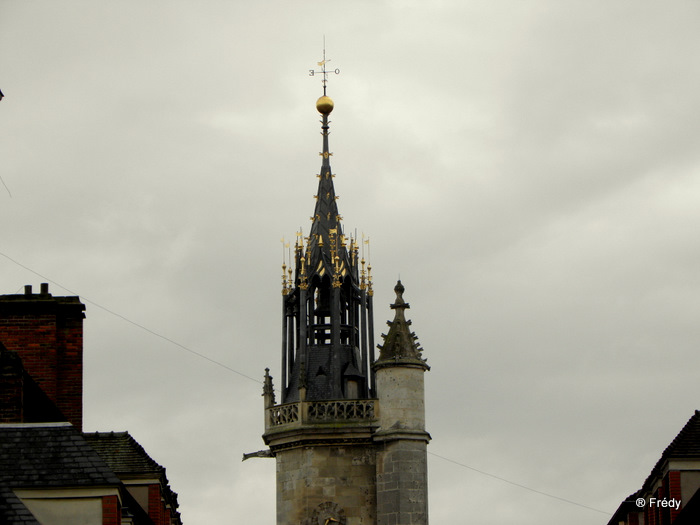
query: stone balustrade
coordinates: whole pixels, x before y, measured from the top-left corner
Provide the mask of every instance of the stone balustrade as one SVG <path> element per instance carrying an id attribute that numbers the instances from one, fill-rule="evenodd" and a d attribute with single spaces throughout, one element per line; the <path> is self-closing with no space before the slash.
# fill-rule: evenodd
<path id="1" fill-rule="evenodd" d="M 347 423 L 369 422 L 375 419 L 375 406 L 376 400 L 369 400 L 344 400 L 322 401 L 304 401 L 273 406 L 266 409 L 267 415 L 266 428 L 275 428 L 290 425 L 328 423 Z"/>

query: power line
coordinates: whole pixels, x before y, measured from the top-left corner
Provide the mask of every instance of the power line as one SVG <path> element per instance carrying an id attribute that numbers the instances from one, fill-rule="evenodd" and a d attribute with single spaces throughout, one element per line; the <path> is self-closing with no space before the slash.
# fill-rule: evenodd
<path id="1" fill-rule="evenodd" d="M 1 255 L 13 263 L 76 296 L 80 296 L 82 300 L 149 333 L 170 343 L 194 355 L 210 362 L 240 376 L 260 384 L 261 381 L 228 366 L 155 331 L 136 322 L 79 294 L 8 256 L 0 251 Z M 435 457 L 481 474 L 529 491 L 583 508 L 607 515 L 611 514 L 596 508 L 541 491 L 470 466 L 432 452 L 428 452 L 428 454 Z"/>
<path id="2" fill-rule="evenodd" d="M 611 513 L 583 504 L 567 499 L 542 491 L 527 486 L 484 471 L 434 453 L 428 451 L 428 454 L 454 464 L 481 474 L 501 481 L 529 491 L 551 498 L 590 510 L 610 516 L 611 516 Z"/>
<path id="3" fill-rule="evenodd" d="M 0 252 L 1 255 L 15 264 L 74 295 L 79 296 L 84 301 L 147 332 L 172 344 L 194 355 L 247 379 L 254 381 L 259 384 L 263 382 L 245 374 L 182 344 L 174 340 L 138 323 L 75 292 L 63 285 L 45 276 L 12 258 L 4 253 Z"/>
<path id="4" fill-rule="evenodd" d="M 0 180 L 7 191 L 11 199 L 12 197 L 12 195 L 9 188 L 2 177 L 3 176 L 0 176 Z"/>

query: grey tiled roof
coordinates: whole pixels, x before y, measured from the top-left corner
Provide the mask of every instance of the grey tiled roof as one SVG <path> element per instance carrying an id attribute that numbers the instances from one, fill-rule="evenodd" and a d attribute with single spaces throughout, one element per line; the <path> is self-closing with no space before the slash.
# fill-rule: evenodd
<path id="1" fill-rule="evenodd" d="M 159 480 L 165 498 L 168 504 L 176 511 L 179 505 L 177 499 L 177 493 L 171 490 L 166 474 L 166 469 L 150 457 L 139 443 L 127 432 L 96 432 L 83 434 L 85 439 L 104 460 L 111 469 L 123 480 L 130 478 L 142 479 L 147 478 L 154 478 Z M 177 516 L 179 521 L 179 512 Z"/>
<path id="2" fill-rule="evenodd" d="M 118 485 L 120 481 L 105 462 L 74 427 L 66 422 L 56 424 L 0 424 L 0 480 L 13 488 L 52 487 L 72 486 L 70 487 Z"/>
<path id="3" fill-rule="evenodd" d="M 663 467 L 667 460 L 672 459 L 687 459 L 700 458 L 700 411 L 696 410 L 692 416 L 678 434 L 663 452 L 661 457 L 656 464 L 642 486 L 642 491 L 646 490 L 653 483 L 655 479 L 663 474 Z"/>
<path id="4" fill-rule="evenodd" d="M 150 457 L 139 443 L 127 432 L 96 432 L 83 434 L 85 439 L 117 475 L 122 476 L 132 474 L 145 474 L 157 477 L 164 473 L 165 469 Z"/>
<path id="5" fill-rule="evenodd" d="M 681 430 L 664 451 L 640 489 L 623 501 L 609 521 L 607 525 L 614 525 L 621 521 L 629 512 L 640 511 L 635 502 L 638 497 L 643 497 L 653 486 L 656 480 L 664 476 L 664 466 L 669 459 L 695 459 L 700 458 L 700 411 L 696 410 Z M 674 523 L 698 523 L 697 518 L 700 514 L 700 491 L 696 491 Z"/>
<path id="6" fill-rule="evenodd" d="M 7 485 L 0 483 L 0 523 L 5 524 L 40 525 L 33 515 L 22 502 Z"/>
<path id="7" fill-rule="evenodd" d="M 640 511 L 636 504 L 636 500 L 641 494 L 641 488 L 627 497 L 620 505 L 608 522 L 608 525 L 616 525 L 621 522 L 626 520 L 627 515 L 631 512 Z"/>
<path id="8" fill-rule="evenodd" d="M 120 481 L 100 457 L 83 438 L 81 434 L 69 423 L 45 423 L 41 424 L 0 424 L 0 523 L 34 525 L 39 523 L 15 494 L 13 489 L 106 486 L 120 485 Z"/>
<path id="9" fill-rule="evenodd" d="M 661 458 L 696 458 L 700 457 L 700 411 L 696 410 L 692 417 L 688 421 L 664 452 Z"/>

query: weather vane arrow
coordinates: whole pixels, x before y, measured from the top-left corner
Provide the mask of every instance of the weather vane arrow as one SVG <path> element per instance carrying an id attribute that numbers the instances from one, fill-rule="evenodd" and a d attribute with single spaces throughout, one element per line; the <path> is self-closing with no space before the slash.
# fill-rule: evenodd
<path id="1" fill-rule="evenodd" d="M 309 76 L 314 76 L 317 74 L 321 74 L 323 77 L 322 82 L 324 93 L 326 96 L 327 75 L 331 73 L 340 74 L 340 69 L 328 70 L 326 66 L 330 59 L 326 59 L 325 42 L 325 35 L 324 37 L 323 60 L 316 64 L 322 69 L 318 70 L 313 69 L 309 70 Z"/>

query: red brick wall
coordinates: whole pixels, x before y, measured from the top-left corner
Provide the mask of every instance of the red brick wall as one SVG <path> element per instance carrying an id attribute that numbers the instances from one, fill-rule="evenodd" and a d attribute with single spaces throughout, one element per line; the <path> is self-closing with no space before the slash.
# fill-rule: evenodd
<path id="1" fill-rule="evenodd" d="M 121 525 L 121 513 L 117 496 L 106 496 L 102 497 L 102 525 Z"/>
<path id="2" fill-rule="evenodd" d="M 163 495 L 161 484 L 151 484 L 148 488 L 148 514 L 155 525 L 171 525 L 174 512 L 174 510 L 167 507 Z"/>
<path id="3" fill-rule="evenodd" d="M 57 390 L 57 363 L 56 314 L 26 313 L 20 310 L 19 315 L 7 310 L 0 315 L 0 339 L 8 349 L 17 352 L 21 357 L 25 368 L 49 397 L 55 401 Z"/>
<path id="4" fill-rule="evenodd" d="M 639 525 L 639 513 L 637 512 L 631 512 L 628 516 L 628 521 L 629 525 Z"/>
<path id="5" fill-rule="evenodd" d="M 669 471 L 667 475 L 668 492 L 668 497 L 677 500 L 681 500 L 681 478 L 680 471 Z M 673 523 L 682 509 L 682 504 L 677 511 L 675 508 L 670 509 L 670 515 L 671 523 Z"/>
<path id="6" fill-rule="evenodd" d="M 0 347 L 0 423 L 22 422 L 23 418 L 22 410 L 23 380 L 23 370 L 19 357 Z"/>
<path id="7" fill-rule="evenodd" d="M 58 377 L 57 382 L 57 397 L 59 405 L 64 415 L 80 430 L 82 429 L 83 403 L 83 314 L 79 317 L 71 316 L 59 316 L 57 320 L 57 345 L 58 349 L 57 360 Z"/>
<path id="8" fill-rule="evenodd" d="M 17 352 L 20 356 L 25 369 L 68 420 L 80 430 L 82 429 L 82 398 L 83 376 L 82 351 L 84 307 L 77 297 L 54 297 L 48 293 L 48 287 L 43 285 L 41 294 L 33 294 L 29 288 L 23 295 L 0 295 L 0 341 L 10 350 Z"/>
<path id="9" fill-rule="evenodd" d="M 164 514 L 163 509 L 164 511 L 161 495 L 161 489 L 159 484 L 149 485 L 148 502 L 148 514 L 155 525 L 163 525 Z"/>
<path id="10" fill-rule="evenodd" d="M 648 503 L 645 507 L 645 514 L 644 521 L 645 525 L 660 525 L 658 506 L 651 507 Z M 652 494 L 653 497 L 658 499 L 662 491 L 660 487 Z"/>

